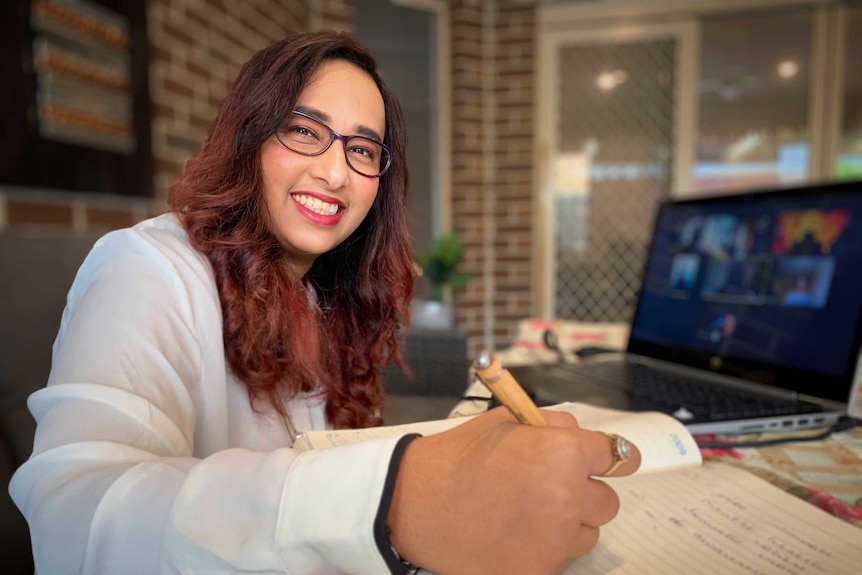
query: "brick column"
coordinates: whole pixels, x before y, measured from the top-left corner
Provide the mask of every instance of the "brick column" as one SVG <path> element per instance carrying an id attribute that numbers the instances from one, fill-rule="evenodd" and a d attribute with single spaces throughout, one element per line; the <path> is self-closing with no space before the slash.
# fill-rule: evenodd
<path id="1" fill-rule="evenodd" d="M 463 269 L 476 274 L 477 279 L 455 296 L 457 327 L 468 335 L 468 346 L 471 357 L 481 349 L 508 345 L 515 337 L 518 320 L 532 315 L 532 205 L 533 102 L 534 6 L 520 2 L 484 2 L 457 0 L 452 6 L 453 164 L 453 226 L 462 239 L 465 251 Z"/>
<path id="2" fill-rule="evenodd" d="M 496 204 L 495 217 L 496 229 L 494 245 L 495 263 L 495 335 L 497 344 L 509 344 L 515 336 L 518 320 L 534 315 L 533 246 L 534 179 L 533 170 L 535 134 L 534 96 L 535 82 L 535 7 L 521 2 L 502 2 L 496 12 L 496 40 L 494 52 L 495 66 L 495 148 L 494 152 Z"/>

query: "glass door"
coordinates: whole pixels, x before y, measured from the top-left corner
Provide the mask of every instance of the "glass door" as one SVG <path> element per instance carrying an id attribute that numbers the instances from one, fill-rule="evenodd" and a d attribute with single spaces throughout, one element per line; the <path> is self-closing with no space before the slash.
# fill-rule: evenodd
<path id="1" fill-rule="evenodd" d="M 629 321 L 632 312 L 655 209 L 660 200 L 688 187 L 692 148 L 679 142 L 692 142 L 691 131 L 695 121 L 694 85 L 698 27 L 695 23 L 681 22 L 677 24 L 550 32 L 540 41 L 539 154 L 537 161 L 540 184 L 536 228 L 539 232 L 539 296 L 542 316 L 583 321 Z"/>

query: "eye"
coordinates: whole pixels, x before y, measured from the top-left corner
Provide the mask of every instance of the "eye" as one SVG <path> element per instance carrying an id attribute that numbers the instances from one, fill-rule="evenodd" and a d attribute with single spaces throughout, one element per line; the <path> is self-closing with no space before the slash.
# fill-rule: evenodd
<path id="1" fill-rule="evenodd" d="M 364 159 L 371 160 L 375 159 L 376 155 L 374 151 L 371 148 L 362 146 L 354 146 L 350 148 L 351 153 L 361 156 Z"/>
<path id="2" fill-rule="evenodd" d="M 348 143 L 348 150 L 353 160 L 365 164 L 374 164 L 378 162 L 381 155 L 381 149 L 380 145 L 373 141 L 362 137 L 354 137 Z"/>
<path id="3" fill-rule="evenodd" d="M 318 136 L 314 129 L 306 125 L 292 121 L 282 132 L 289 137 L 295 139 L 307 141 L 314 140 L 319 140 Z"/>

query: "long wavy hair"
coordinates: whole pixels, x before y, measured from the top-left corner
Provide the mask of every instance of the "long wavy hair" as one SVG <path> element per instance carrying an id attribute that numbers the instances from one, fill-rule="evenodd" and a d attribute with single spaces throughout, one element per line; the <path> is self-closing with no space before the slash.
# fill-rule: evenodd
<path id="1" fill-rule="evenodd" d="M 400 350 L 409 320 L 409 304 L 413 290 L 413 254 L 406 222 L 408 176 L 405 157 L 406 133 L 400 106 L 377 72 L 374 58 L 354 39 L 345 33 L 321 32 L 293 35 L 258 52 L 242 68 L 199 152 L 192 158 L 170 191 L 169 204 L 187 231 L 192 245 L 207 256 L 214 270 L 223 314 L 223 336 L 228 366 L 247 387 L 252 408 L 259 410 L 262 399 L 284 416 L 283 400 L 305 393 L 325 394 L 327 418 L 336 427 L 366 427 L 380 424 L 384 395 L 381 383 L 381 369 L 392 362 L 404 367 Z M 372 76 L 383 98 L 386 117 L 385 142 L 393 151 L 392 166 L 380 179 L 377 197 L 367 217 L 353 234 L 333 250 L 318 257 L 302 279 L 291 272 L 289 257 L 270 229 L 270 218 L 263 197 L 259 150 L 292 111 L 300 94 L 321 63 L 335 59 L 346 60 Z"/>

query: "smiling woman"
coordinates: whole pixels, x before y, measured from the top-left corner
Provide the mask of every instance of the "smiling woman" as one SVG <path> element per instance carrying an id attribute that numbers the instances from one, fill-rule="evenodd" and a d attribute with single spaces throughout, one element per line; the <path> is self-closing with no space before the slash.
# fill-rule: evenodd
<path id="1" fill-rule="evenodd" d="M 550 428 L 526 429 L 498 409 L 434 438 L 404 435 L 303 454 L 292 447 L 300 431 L 379 426 L 385 399 L 380 370 L 391 363 L 402 365 L 400 344 L 408 326 L 414 267 L 406 221 L 405 131 L 401 111 L 367 51 L 349 35 L 325 32 L 294 35 L 261 51 L 243 67 L 204 144 L 170 192 L 171 212 L 101 238 L 83 263 L 72 286 L 56 340 L 49 384 L 31 395 L 28 405 L 38 424 L 33 453 L 11 478 L 10 494 L 29 522 L 37 571 L 44 573 L 289 573 L 293 575 L 402 572 L 408 560 L 439 573 L 561 573 L 570 559 L 594 547 L 600 527 L 615 515 L 619 502 L 610 486 L 590 478 L 612 466 L 612 449 L 605 435 L 579 429 L 570 416 L 549 413 Z M 632 460 L 613 472 L 630 474 L 640 463 L 635 449 Z"/>
<path id="2" fill-rule="evenodd" d="M 268 208 L 273 232 L 288 253 L 300 274 L 307 272 L 316 258 L 341 244 L 364 220 L 376 199 L 381 171 L 378 165 L 384 144 L 365 136 L 342 136 L 323 123 L 323 118 L 347 133 L 385 134 L 385 114 L 383 100 L 376 84 L 367 73 L 348 62 L 336 60 L 323 63 L 300 95 L 294 107 L 308 112 L 293 111 L 275 134 L 264 143 L 260 152 L 265 202 Z M 339 139 L 344 146 L 332 146 Z"/>

